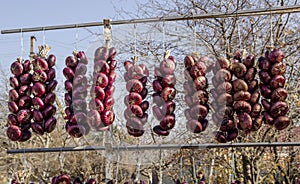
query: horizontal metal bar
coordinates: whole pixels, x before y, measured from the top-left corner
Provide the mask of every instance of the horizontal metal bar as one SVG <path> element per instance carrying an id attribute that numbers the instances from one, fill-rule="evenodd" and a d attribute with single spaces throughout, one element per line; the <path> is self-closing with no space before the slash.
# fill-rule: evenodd
<path id="1" fill-rule="evenodd" d="M 266 15 L 271 13 L 274 14 L 278 14 L 293 13 L 300 12 L 300 5 L 294 5 L 290 6 L 282 6 L 278 7 L 266 8 L 247 10 L 233 11 L 224 13 L 220 12 L 203 14 L 195 15 L 171 16 L 167 17 L 153 18 L 129 19 L 125 20 L 119 20 L 111 21 L 111 25 L 133 24 L 142 23 L 150 23 L 166 21 L 170 21 L 191 20 L 203 19 L 220 18 L 237 17 L 244 16 L 253 16 Z M 63 25 L 49 26 L 41 27 L 23 28 L 15 29 L 1 30 L 1 34 L 7 34 L 25 32 L 32 32 L 43 31 L 54 30 L 65 29 L 80 28 L 87 27 L 102 26 L 105 24 L 102 22 L 90 22 L 92 23 L 71 24 Z"/>
<path id="2" fill-rule="evenodd" d="M 300 146 L 300 142 L 260 142 L 256 143 L 221 143 L 215 144 L 211 143 L 205 144 L 172 144 L 150 145 L 140 145 L 118 146 L 112 146 L 113 151 L 125 151 L 148 150 L 154 150 L 181 149 L 202 149 L 221 148 L 252 147 L 285 147 L 296 146 L 296 147 Z M 57 152 L 65 152 L 88 151 L 105 150 L 107 149 L 103 146 L 86 146 L 82 147 L 71 147 L 43 148 L 39 148 L 19 149 L 15 149 L 7 150 L 8 155 L 9 154 L 28 153 L 34 153 Z"/>

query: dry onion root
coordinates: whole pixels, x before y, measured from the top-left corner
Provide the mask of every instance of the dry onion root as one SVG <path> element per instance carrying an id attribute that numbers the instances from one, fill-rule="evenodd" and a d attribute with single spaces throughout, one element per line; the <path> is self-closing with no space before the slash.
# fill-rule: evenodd
<path id="1" fill-rule="evenodd" d="M 173 101 L 176 95 L 176 91 L 175 87 L 176 81 L 175 74 L 176 65 L 176 61 L 174 57 L 169 55 L 168 50 L 165 54 L 165 58 L 160 64 L 160 66 L 155 68 L 155 79 L 152 83 L 152 87 L 155 92 L 152 96 L 155 104 L 152 108 L 153 113 L 155 118 L 160 121 L 160 124 L 153 127 L 153 131 L 158 135 L 163 136 L 168 136 L 171 130 L 175 125 L 175 113 L 174 115 L 175 107 L 175 102 Z"/>
<path id="2" fill-rule="evenodd" d="M 126 82 L 126 88 L 129 93 L 124 99 L 124 102 L 127 108 L 124 113 L 124 116 L 126 120 L 126 125 L 127 131 L 131 136 L 138 137 L 142 136 L 144 133 L 144 126 L 148 120 L 148 116 L 147 111 L 149 107 L 149 102 L 145 99 L 148 93 L 147 84 L 149 74 L 148 70 L 144 64 L 137 64 L 137 57 L 133 57 L 133 61 L 125 61 L 124 66 L 126 71 L 124 74 L 124 78 Z"/>
<path id="3" fill-rule="evenodd" d="M 264 109 L 263 114 L 264 115 L 263 119 L 264 123 L 274 126 L 274 128 L 278 130 L 282 130 L 288 127 L 290 123 L 290 119 L 286 115 L 288 111 L 288 104 L 284 101 L 287 97 L 287 91 L 288 90 L 284 89 L 285 79 L 284 75 L 286 70 L 286 65 L 283 61 L 284 57 L 284 53 L 278 49 L 274 48 L 271 52 L 267 51 L 264 57 L 260 57 L 258 60 L 259 64 L 259 75 L 261 83 L 259 84 L 260 88 L 263 99 L 261 101 L 262 105 Z"/>
<path id="4" fill-rule="evenodd" d="M 66 105 L 65 112 L 66 116 L 65 118 L 67 121 L 65 127 L 69 135 L 76 138 L 82 137 L 83 135 L 87 135 L 90 130 L 90 126 L 87 123 L 87 107 L 86 98 L 87 94 L 88 82 L 86 75 L 87 69 L 86 64 L 87 66 L 88 61 L 84 52 L 82 51 L 74 51 L 72 55 L 67 57 L 65 60 L 66 67 L 62 70 L 66 79 L 65 84 L 64 82 L 66 92 L 64 100 Z"/>
<path id="5" fill-rule="evenodd" d="M 224 58 L 218 58 L 213 67 L 214 77 L 212 78 L 213 88 L 211 91 L 214 100 L 212 103 L 212 107 L 214 111 L 212 115 L 212 119 L 215 124 L 220 127 L 215 136 L 215 139 L 219 142 L 223 143 L 234 140 L 238 135 L 238 131 L 236 121 L 234 121 L 234 117 L 233 100 L 234 96 L 233 93 L 234 87 L 232 81 L 232 74 L 230 68 L 232 63 L 228 59 Z"/>
<path id="6" fill-rule="evenodd" d="M 184 60 L 185 68 L 185 77 L 186 81 L 184 82 L 183 87 L 185 91 L 185 101 L 189 108 L 185 110 L 185 115 L 187 120 L 186 127 L 188 130 L 194 133 L 201 133 L 207 128 L 208 124 L 206 117 L 209 111 L 208 102 L 208 95 L 207 88 L 208 84 L 207 79 L 205 76 L 207 69 L 206 65 L 208 61 L 208 57 L 201 57 L 197 58 L 196 56 L 186 56 Z"/>
<path id="7" fill-rule="evenodd" d="M 114 83 L 116 78 L 116 74 L 115 70 L 117 65 L 117 61 L 115 60 L 116 52 L 115 48 L 100 47 L 95 50 L 94 56 L 94 63 L 93 82 L 90 93 L 91 95 L 91 100 L 89 103 L 89 111 L 87 114 L 88 123 L 90 126 L 98 131 L 105 131 L 109 129 L 110 125 L 114 122 L 115 118 L 115 114 L 113 110 L 113 106 L 115 102 L 113 96 L 115 89 Z"/>

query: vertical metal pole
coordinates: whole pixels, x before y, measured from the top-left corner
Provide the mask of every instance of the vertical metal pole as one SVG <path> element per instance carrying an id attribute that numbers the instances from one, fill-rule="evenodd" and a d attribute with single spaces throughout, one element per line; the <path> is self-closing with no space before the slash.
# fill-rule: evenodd
<path id="1" fill-rule="evenodd" d="M 105 19 L 103 20 L 104 26 L 104 32 L 105 46 L 109 48 L 111 47 L 112 36 L 111 25 L 111 20 L 109 19 Z"/>
<path id="2" fill-rule="evenodd" d="M 35 36 L 31 36 L 30 39 L 30 56 L 29 54 L 30 60 L 33 60 L 34 58 L 35 52 L 34 54 L 34 49 L 36 38 Z"/>
<path id="3" fill-rule="evenodd" d="M 212 160 L 211 161 L 209 175 L 208 180 L 209 178 L 209 183 L 212 183 L 213 169 L 214 165 L 214 161 L 215 153 L 216 149 L 214 147 L 213 151 Z"/>
<path id="4" fill-rule="evenodd" d="M 159 161 L 159 184 L 162 184 L 162 180 L 163 176 L 162 171 L 162 152 L 160 148 Z"/>
<path id="5" fill-rule="evenodd" d="M 195 183 L 198 183 L 197 174 L 196 172 L 195 161 L 194 157 L 192 157 L 192 165 L 193 169 L 192 167 L 193 171 L 193 176 Z"/>
<path id="6" fill-rule="evenodd" d="M 106 160 L 105 171 L 106 184 L 109 180 L 113 179 L 113 171 L 112 173 L 113 165 L 112 159 L 113 153 L 112 144 L 108 142 L 106 142 L 105 145 L 105 156 Z"/>
<path id="7" fill-rule="evenodd" d="M 232 179 L 231 177 L 232 181 L 233 183 L 235 179 L 235 158 L 234 151 L 232 148 Z"/>

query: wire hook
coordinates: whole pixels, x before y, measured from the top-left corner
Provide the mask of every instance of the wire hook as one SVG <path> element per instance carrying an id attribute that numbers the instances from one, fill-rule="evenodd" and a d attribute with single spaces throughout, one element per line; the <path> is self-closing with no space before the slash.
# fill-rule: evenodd
<path id="1" fill-rule="evenodd" d="M 76 23 L 75 28 L 76 26 L 75 40 L 75 49 L 77 52 L 78 48 L 78 26 Z"/>

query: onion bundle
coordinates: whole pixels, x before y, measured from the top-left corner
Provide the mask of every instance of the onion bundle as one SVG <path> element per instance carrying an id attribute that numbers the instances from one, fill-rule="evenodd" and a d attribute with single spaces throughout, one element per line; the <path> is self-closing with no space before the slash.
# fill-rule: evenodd
<path id="1" fill-rule="evenodd" d="M 31 92 L 31 85 L 32 81 L 30 72 L 31 70 L 31 64 L 29 60 L 27 60 L 22 63 L 20 59 L 12 63 L 10 68 L 13 75 L 9 80 L 12 88 L 9 92 L 9 97 L 8 108 L 10 112 L 8 116 L 8 122 L 7 135 L 10 140 L 15 141 L 22 141 L 20 142 L 26 141 L 30 139 L 32 134 L 30 130 L 31 126 L 32 113 Z"/>
<path id="2" fill-rule="evenodd" d="M 260 86 L 261 94 L 264 99 L 261 100 L 262 106 L 264 107 L 264 111 L 262 113 L 264 117 L 263 120 L 266 124 L 272 125 L 278 130 L 282 130 L 286 128 L 290 123 L 290 119 L 286 115 L 288 111 L 288 104 L 284 101 L 287 97 L 287 91 L 288 90 L 284 89 L 285 79 L 284 75 L 286 70 L 286 65 L 283 61 L 284 57 L 284 53 L 278 49 L 274 48 L 271 52 L 266 51 L 265 56 L 258 59 L 259 65 L 259 77 L 261 82 L 259 86 Z"/>
<path id="3" fill-rule="evenodd" d="M 224 58 L 218 58 L 213 67 L 214 78 L 212 78 L 213 88 L 211 91 L 214 100 L 212 103 L 212 107 L 214 111 L 212 115 L 212 119 L 215 124 L 220 127 L 219 131 L 217 132 L 215 137 L 217 141 L 223 143 L 234 140 L 238 135 L 238 131 L 237 126 L 234 120 L 233 100 L 232 79 L 232 74 L 230 70 L 231 63 L 228 59 Z"/>
<path id="4" fill-rule="evenodd" d="M 59 183 L 69 184 L 73 183 L 74 184 L 79 184 L 84 182 L 82 181 L 81 181 L 80 177 L 75 177 L 72 183 L 71 180 L 71 179 L 69 175 L 66 174 L 62 174 L 58 176 L 54 176 L 52 179 L 51 184 L 61 184 Z M 86 182 L 84 183 L 88 184 L 97 184 L 96 179 L 92 178 L 91 178 Z"/>
<path id="5" fill-rule="evenodd" d="M 63 73 L 66 79 L 64 83 L 65 89 L 66 91 L 64 99 L 66 107 L 65 110 L 66 117 L 65 118 L 67 121 L 65 126 L 67 133 L 73 137 L 78 138 L 89 133 L 90 128 L 87 122 L 87 107 L 86 98 L 87 94 L 88 82 L 86 75 L 88 61 L 84 52 L 82 51 L 73 51 L 73 55 L 69 56 L 65 59 L 65 63 L 66 67 L 63 69 Z"/>
<path id="6" fill-rule="evenodd" d="M 115 118 L 115 114 L 113 110 L 114 101 L 113 94 L 115 90 L 115 86 L 113 84 L 116 78 L 116 74 L 115 69 L 117 65 L 117 61 L 115 60 L 116 52 L 115 48 L 100 47 L 96 49 L 94 56 L 94 61 L 93 84 L 90 92 L 91 96 L 91 100 L 89 104 L 88 120 L 89 125 L 99 131 L 103 131 L 108 130 L 110 125 L 114 122 Z"/>
<path id="7" fill-rule="evenodd" d="M 257 71 L 255 67 L 254 69 L 255 58 L 253 55 L 249 55 L 245 58 L 242 58 L 238 52 L 233 59 L 232 68 L 232 72 L 236 78 L 233 82 L 233 89 L 234 93 L 233 97 L 234 103 L 233 107 L 237 115 L 237 124 L 239 129 L 244 131 L 246 134 L 252 131 L 256 131 L 260 128 L 262 124 L 262 120 L 261 111 L 262 107 L 259 102 L 260 94 L 258 88 L 258 81 L 255 79 Z"/>
<path id="8" fill-rule="evenodd" d="M 208 57 L 202 57 L 198 58 L 191 56 L 186 56 L 184 60 L 185 68 L 185 78 L 186 80 L 183 85 L 186 94 L 185 97 L 185 101 L 189 108 L 185 110 L 185 116 L 187 120 L 186 126 L 188 130 L 194 133 L 200 133 L 206 129 L 208 125 L 208 121 L 207 121 L 206 117 L 209 111 L 208 102 L 208 94 L 207 90 L 208 84 L 207 79 L 205 75 L 207 71 L 206 63 L 208 62 Z"/>
<path id="9" fill-rule="evenodd" d="M 124 114 L 126 120 L 126 124 L 127 132 L 131 135 L 135 137 L 139 137 L 144 134 L 144 130 L 143 126 L 147 123 L 148 117 L 147 111 L 149 107 L 149 102 L 145 100 L 149 91 L 146 87 L 149 74 L 148 70 L 144 64 L 136 64 L 137 60 L 137 57 L 134 57 L 133 62 L 129 61 L 125 61 L 124 64 L 126 71 L 124 78 L 126 82 L 126 88 L 130 95 L 125 96 L 124 102 L 127 107 Z"/>
<path id="10" fill-rule="evenodd" d="M 56 98 L 54 91 L 57 85 L 57 81 L 55 80 L 56 72 L 54 68 L 53 68 L 56 62 L 56 57 L 53 55 L 49 55 L 47 60 L 39 56 L 32 61 L 33 71 L 32 77 L 33 83 L 31 90 L 33 96 L 32 100 L 32 104 L 34 108 L 33 113 L 33 117 L 34 123 L 32 123 L 32 128 L 34 132 L 40 135 L 44 135 L 44 132 L 50 133 L 55 129 L 57 121 L 54 116 L 56 112 L 56 108 L 54 105 Z"/>
<path id="11" fill-rule="evenodd" d="M 14 76 L 10 77 L 9 81 L 12 88 L 9 92 L 9 100 L 8 105 L 10 113 L 8 116 L 8 122 L 9 126 L 7 130 L 7 136 L 14 141 L 26 141 L 30 139 L 32 135 L 30 128 L 37 134 L 42 135 L 46 132 L 51 133 L 54 129 L 56 125 L 56 118 L 53 116 L 56 112 L 56 107 L 53 105 L 57 96 L 53 92 L 58 84 L 55 78 L 56 73 L 54 67 L 57 58 L 53 55 L 48 55 L 50 56 L 46 59 L 41 56 L 38 56 L 32 61 L 27 60 L 22 63 L 20 60 L 14 62 L 11 66 L 11 71 Z"/>
<path id="12" fill-rule="evenodd" d="M 160 124 L 153 127 L 153 131 L 158 135 L 165 136 L 169 135 L 169 131 L 175 126 L 175 113 L 174 115 L 175 107 L 175 102 L 173 101 L 176 95 L 176 88 L 175 90 L 176 79 L 174 74 L 176 67 L 176 61 L 173 56 L 169 56 L 168 50 L 165 55 L 165 59 L 160 63 L 160 66 L 155 68 L 155 79 L 152 83 L 153 88 L 155 92 L 152 96 L 153 96 L 153 101 L 156 105 L 151 108 L 156 119 L 160 121 Z"/>

